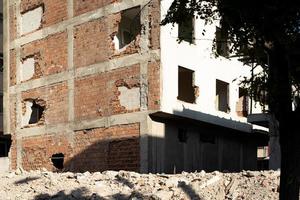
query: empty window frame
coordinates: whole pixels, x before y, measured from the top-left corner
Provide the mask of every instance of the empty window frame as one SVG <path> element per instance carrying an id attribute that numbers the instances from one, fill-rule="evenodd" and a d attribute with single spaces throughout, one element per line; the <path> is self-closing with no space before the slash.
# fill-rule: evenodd
<path id="1" fill-rule="evenodd" d="M 229 111 L 230 113 L 229 102 L 229 84 L 226 82 L 220 80 L 216 80 L 216 109 L 220 111 L 228 113 Z"/>
<path id="2" fill-rule="evenodd" d="M 186 17 L 180 24 L 179 22 L 178 29 L 178 36 L 179 40 L 182 40 L 191 43 L 195 42 L 194 41 L 194 17 L 192 16 L 188 17 Z"/>
<path id="3" fill-rule="evenodd" d="M 195 99 L 194 78 L 194 71 L 180 66 L 178 68 L 178 96 L 177 98 L 182 101 L 184 101 L 190 103 L 195 103 L 196 97 Z"/>
<path id="4" fill-rule="evenodd" d="M 121 20 L 119 24 L 119 27 L 117 35 L 116 35 L 118 43 L 118 48 L 120 49 L 132 42 L 136 38 L 139 33 L 140 35 L 141 28 L 140 15 L 140 11 L 141 13 L 140 7 L 135 7 L 122 11 L 121 14 Z"/>
<path id="5" fill-rule="evenodd" d="M 249 98 L 247 90 L 243 88 L 239 88 L 239 99 L 237 103 L 236 111 L 238 116 L 245 117 L 247 117 L 249 110 Z"/>
<path id="6" fill-rule="evenodd" d="M 215 40 L 216 44 L 216 50 L 217 54 L 224 57 L 228 57 L 229 55 L 229 48 L 228 35 L 227 31 L 226 31 L 219 27 L 216 27 L 216 36 Z"/>

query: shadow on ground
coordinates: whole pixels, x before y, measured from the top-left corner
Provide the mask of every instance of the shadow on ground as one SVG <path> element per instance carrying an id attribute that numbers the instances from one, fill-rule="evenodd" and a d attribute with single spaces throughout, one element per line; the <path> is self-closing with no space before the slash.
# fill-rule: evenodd
<path id="1" fill-rule="evenodd" d="M 142 194 L 140 191 L 134 190 L 135 185 L 125 178 L 118 175 L 117 175 L 115 179 L 116 181 L 129 187 L 133 189 L 133 191 L 130 195 L 122 194 L 123 193 L 112 194 L 111 196 L 107 197 L 103 197 L 100 195 L 95 193 L 91 193 L 88 189 L 84 187 L 73 190 L 68 194 L 65 193 L 65 191 L 61 191 L 57 193 L 52 195 L 48 194 L 41 194 L 34 197 L 34 200 L 86 200 L 84 199 L 91 200 L 111 200 L 109 199 L 125 200 L 134 199 L 149 200 L 160 199 L 154 194 L 148 194 L 150 195 Z M 182 191 L 190 198 L 188 199 L 197 200 L 201 200 L 201 198 L 200 197 L 192 187 L 184 182 L 178 182 L 178 187 L 182 189 Z"/>

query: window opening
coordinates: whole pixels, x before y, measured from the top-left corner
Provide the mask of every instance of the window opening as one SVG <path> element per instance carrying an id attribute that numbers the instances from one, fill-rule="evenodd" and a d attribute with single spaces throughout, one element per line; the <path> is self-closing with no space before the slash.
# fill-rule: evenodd
<path id="1" fill-rule="evenodd" d="M 178 70 L 178 99 L 189 103 L 195 103 L 196 98 L 195 95 L 194 76 L 194 71 L 183 67 L 181 67 L 179 65 Z"/>
<path id="2" fill-rule="evenodd" d="M 31 107 L 32 111 L 29 122 L 29 124 L 33 124 L 38 123 L 41 118 L 42 118 L 44 110 L 44 108 L 36 103 L 34 100 L 33 103 Z"/>
<path id="3" fill-rule="evenodd" d="M 141 28 L 140 15 L 140 11 L 141 13 L 140 7 L 135 7 L 122 11 L 121 14 L 121 20 L 119 24 L 119 27 L 118 32 L 114 40 L 116 48 L 120 49 L 127 45 L 133 41 L 134 41 L 138 34 L 140 34 Z"/>
<path id="4" fill-rule="evenodd" d="M 220 111 L 228 113 L 230 112 L 229 101 L 229 84 L 225 82 L 218 80 L 216 80 L 216 109 Z"/>
<path id="5" fill-rule="evenodd" d="M 229 55 L 229 48 L 228 35 L 227 31 L 219 27 L 216 27 L 216 40 L 215 38 L 216 46 L 216 50 L 217 54 L 224 57 L 228 57 Z"/>
<path id="6" fill-rule="evenodd" d="M 243 88 L 239 88 L 239 99 L 237 103 L 237 109 L 236 107 L 237 115 L 243 117 L 247 117 L 249 109 L 249 98 L 247 90 Z"/>
<path id="7" fill-rule="evenodd" d="M 180 41 L 182 40 L 191 43 L 195 42 L 194 41 L 194 20 L 193 16 L 189 16 L 191 17 L 186 17 L 185 20 L 180 23 L 179 22 L 178 29 L 178 37 Z"/>

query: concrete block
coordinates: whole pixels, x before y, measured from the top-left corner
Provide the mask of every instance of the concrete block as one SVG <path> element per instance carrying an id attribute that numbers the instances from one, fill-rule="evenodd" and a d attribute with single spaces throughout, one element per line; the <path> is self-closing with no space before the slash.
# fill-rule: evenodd
<path id="1" fill-rule="evenodd" d="M 32 57 L 25 59 L 21 64 L 22 71 L 21 76 L 21 81 L 25 81 L 31 79 L 33 77 L 35 70 L 35 66 L 34 68 L 35 62 L 34 57 Z"/>
<path id="2" fill-rule="evenodd" d="M 121 86 L 123 87 L 118 87 L 118 89 L 120 93 L 119 100 L 120 100 L 120 104 L 126 108 L 127 110 L 131 110 L 140 108 L 140 88 L 134 88 L 128 89 L 127 87 Z"/>
<path id="3" fill-rule="evenodd" d="M 43 10 L 42 6 L 40 6 L 21 15 L 21 33 L 24 34 L 34 31 L 40 28 L 42 22 Z"/>

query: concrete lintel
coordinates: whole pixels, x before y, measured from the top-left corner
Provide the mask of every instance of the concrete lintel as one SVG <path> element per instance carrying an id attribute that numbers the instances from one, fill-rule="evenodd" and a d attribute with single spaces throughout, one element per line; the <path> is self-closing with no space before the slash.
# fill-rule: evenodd
<path id="1" fill-rule="evenodd" d="M 24 137 L 30 137 L 40 135 L 44 135 L 46 130 L 46 127 L 44 126 L 32 126 L 34 127 L 24 128 L 18 128 L 17 131 L 18 133 L 16 138 L 19 139 L 23 138 Z"/>
<path id="2" fill-rule="evenodd" d="M 9 89 L 10 94 L 14 94 L 19 92 L 24 91 L 35 88 L 42 87 L 48 85 L 65 81 L 71 79 L 73 79 L 74 76 L 78 78 L 81 77 L 109 71 L 120 68 L 125 67 L 142 62 L 146 62 L 145 61 L 154 59 L 158 53 L 159 52 L 155 50 L 152 55 L 145 55 L 135 54 L 122 57 L 108 62 L 104 62 L 92 65 L 82 68 L 80 68 L 75 71 L 72 69 L 56 74 L 48 75 L 48 76 L 37 79 L 30 80 L 11 87 Z M 154 55 L 154 57 L 151 56 Z"/>
<path id="3" fill-rule="evenodd" d="M 37 79 L 31 80 L 20 84 L 15 86 L 10 87 L 10 94 L 12 94 L 24 91 L 35 88 L 37 88 L 53 84 L 65 81 L 69 79 L 70 77 L 70 73 L 68 72 L 62 72 L 60 73 L 51 75 Z"/>
<path id="4" fill-rule="evenodd" d="M 87 120 L 75 121 L 72 128 L 73 128 L 74 131 L 79 130 L 95 128 L 107 127 L 116 125 L 120 125 L 136 123 L 141 123 L 145 118 L 144 116 L 148 115 L 148 112 L 133 112 L 135 113 L 130 113 L 115 115 L 109 117 L 105 117 L 93 120 Z"/>
<path id="5" fill-rule="evenodd" d="M 33 41 L 35 40 L 42 39 L 52 34 L 58 33 L 63 31 L 70 27 L 76 26 L 89 21 L 93 20 L 112 14 L 117 13 L 123 10 L 143 4 L 147 1 L 143 0 L 135 0 L 137 1 L 124 0 L 124 1 L 116 3 L 111 4 L 98 9 L 80 15 L 61 22 L 57 24 L 47 27 L 32 33 L 21 37 L 13 41 L 9 49 L 13 49 L 17 47 Z"/>

